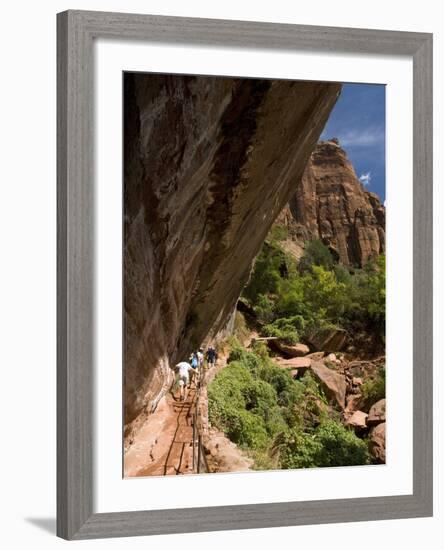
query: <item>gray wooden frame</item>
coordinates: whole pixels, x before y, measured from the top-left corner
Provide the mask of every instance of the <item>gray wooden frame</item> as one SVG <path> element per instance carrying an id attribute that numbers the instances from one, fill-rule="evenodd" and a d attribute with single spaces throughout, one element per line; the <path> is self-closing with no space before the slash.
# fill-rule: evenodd
<path id="1" fill-rule="evenodd" d="M 57 534 L 63 538 L 74 539 L 238 529 L 428 516 L 432 515 L 432 155 L 432 34 L 249 22 L 79 11 L 68 11 L 57 15 L 58 71 L 57 75 L 58 145 L 58 265 L 57 440 Z M 99 37 L 131 39 L 159 42 L 302 50 L 344 52 L 408 56 L 413 59 L 414 123 L 413 163 L 414 246 L 413 415 L 413 494 L 398 496 L 146 511 L 107 513 L 93 513 L 93 284 L 94 262 L 93 116 L 93 40 Z"/>

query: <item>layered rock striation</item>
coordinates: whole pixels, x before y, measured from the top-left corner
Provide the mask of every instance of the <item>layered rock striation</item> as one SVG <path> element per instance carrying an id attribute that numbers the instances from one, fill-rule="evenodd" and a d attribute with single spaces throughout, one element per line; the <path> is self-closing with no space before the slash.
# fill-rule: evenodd
<path id="1" fill-rule="evenodd" d="M 302 255 L 305 243 L 311 240 L 320 239 L 329 247 L 335 257 L 343 264 L 349 266 L 362 266 L 385 251 L 385 209 L 376 194 L 367 191 L 357 177 L 352 165 L 336 139 L 320 142 L 310 156 L 302 181 L 295 184 L 295 192 L 288 204 L 279 216 L 277 223 L 288 228 L 288 237 L 285 247 L 298 258 Z"/>
<path id="2" fill-rule="evenodd" d="M 124 121 L 124 409 L 125 433 L 128 438 L 171 385 L 173 376 L 170 366 L 183 359 L 210 333 L 223 328 L 233 311 L 239 295 L 249 275 L 252 262 L 273 222 L 292 195 L 340 91 L 339 84 L 225 78 L 138 74 L 126 73 L 124 81 L 125 106 Z"/>

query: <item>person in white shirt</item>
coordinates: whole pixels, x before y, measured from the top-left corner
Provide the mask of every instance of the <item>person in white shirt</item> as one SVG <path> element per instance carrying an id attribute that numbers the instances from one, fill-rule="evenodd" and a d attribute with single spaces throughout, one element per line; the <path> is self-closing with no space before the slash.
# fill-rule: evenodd
<path id="1" fill-rule="evenodd" d="M 176 368 L 178 371 L 179 380 L 178 381 L 180 389 L 180 400 L 183 401 L 186 399 L 187 386 L 189 382 L 189 372 L 192 368 L 190 364 L 184 361 L 177 363 Z"/>
<path id="2" fill-rule="evenodd" d="M 203 366 L 204 358 L 203 349 L 201 348 L 200 347 L 197 353 L 197 356 L 198 360 L 199 368 Z"/>

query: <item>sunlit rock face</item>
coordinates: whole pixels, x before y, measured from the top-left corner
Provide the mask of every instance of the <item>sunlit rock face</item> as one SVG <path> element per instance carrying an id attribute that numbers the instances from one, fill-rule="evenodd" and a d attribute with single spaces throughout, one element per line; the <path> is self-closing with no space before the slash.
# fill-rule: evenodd
<path id="1" fill-rule="evenodd" d="M 279 216 L 278 223 L 286 226 L 289 234 L 288 247 L 290 252 L 294 251 L 296 256 L 301 256 L 306 242 L 315 239 L 320 239 L 327 245 L 342 264 L 361 266 L 385 251 L 385 209 L 376 194 L 367 191 L 357 177 L 352 165 L 336 139 L 320 142 L 310 156 L 302 181 L 295 184 L 295 192 L 288 205 Z"/>
<path id="2" fill-rule="evenodd" d="M 294 193 L 308 160 L 340 91 L 340 84 L 204 77 L 129 74 L 124 79 L 124 396 L 126 435 L 130 434 L 153 408 L 172 383 L 173 377 L 170 365 L 187 358 L 190 351 L 203 341 L 209 332 L 215 332 L 226 325 L 249 274 L 252 263 L 273 221 Z"/>

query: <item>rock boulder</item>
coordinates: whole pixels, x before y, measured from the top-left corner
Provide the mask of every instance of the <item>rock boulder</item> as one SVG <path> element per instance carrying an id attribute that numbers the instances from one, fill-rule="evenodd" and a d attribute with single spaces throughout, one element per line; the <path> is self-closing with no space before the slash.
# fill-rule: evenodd
<path id="1" fill-rule="evenodd" d="M 379 424 L 372 429 L 369 434 L 369 448 L 372 455 L 381 463 L 385 463 L 386 459 L 386 426 L 385 422 Z"/>
<path id="2" fill-rule="evenodd" d="M 349 415 L 356 411 L 359 407 L 362 399 L 362 395 L 358 393 L 354 394 L 351 394 L 347 395 L 346 400 L 346 411 Z"/>
<path id="3" fill-rule="evenodd" d="M 345 376 L 327 367 L 323 364 L 319 362 L 313 362 L 311 366 L 312 371 L 321 384 L 328 398 L 334 399 L 341 409 L 344 410 L 345 406 L 346 388 L 346 381 Z"/>
<path id="4" fill-rule="evenodd" d="M 381 399 L 373 405 L 371 407 L 368 414 L 367 423 L 368 426 L 374 426 L 381 423 L 386 421 L 386 399 Z"/>
<path id="5" fill-rule="evenodd" d="M 305 339 L 312 348 L 317 351 L 321 351 L 322 350 L 328 353 L 340 351 L 344 348 L 347 340 L 347 333 L 345 330 L 338 328 L 326 328 L 324 329 L 319 329 L 308 332 Z"/>
<path id="6" fill-rule="evenodd" d="M 359 411 L 356 411 L 347 419 L 345 423 L 350 426 L 358 430 L 365 430 L 367 427 L 366 420 L 368 415 L 362 411 L 357 410 Z"/>
<path id="7" fill-rule="evenodd" d="M 305 373 L 307 369 L 310 369 L 312 364 L 312 360 L 306 357 L 295 357 L 297 358 L 287 359 L 275 358 L 274 362 L 281 368 L 292 370 L 296 369 L 300 377 Z"/>
<path id="8" fill-rule="evenodd" d="M 290 357 L 302 357 L 308 354 L 310 350 L 308 346 L 302 343 L 292 344 L 288 344 L 279 338 L 275 340 L 269 340 L 268 343 L 271 349 L 275 350 L 284 355 Z"/>

